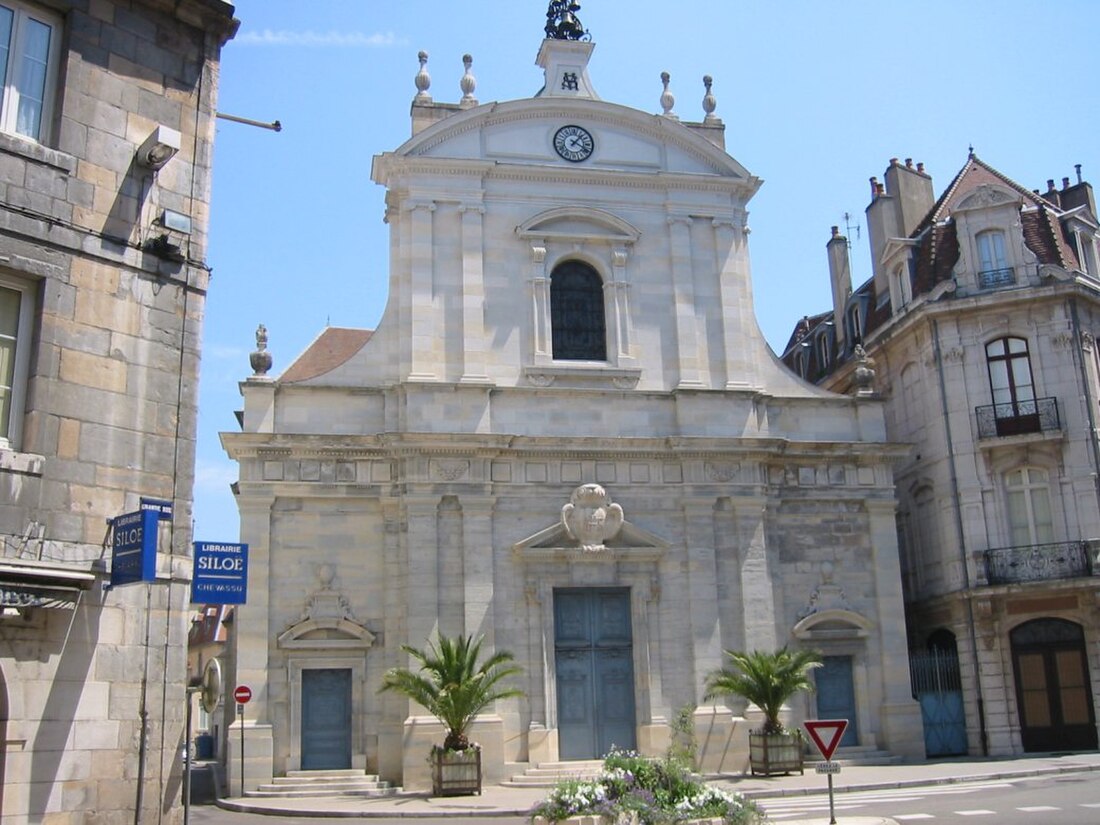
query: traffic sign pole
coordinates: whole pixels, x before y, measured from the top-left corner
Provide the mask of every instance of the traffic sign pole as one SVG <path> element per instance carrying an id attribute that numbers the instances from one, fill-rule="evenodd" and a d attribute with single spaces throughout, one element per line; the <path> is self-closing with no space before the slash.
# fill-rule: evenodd
<path id="1" fill-rule="evenodd" d="M 829 804 L 830 820 L 829 825 L 837 825 L 835 815 L 834 800 L 833 773 L 828 773 L 828 782 Z"/>
<path id="2" fill-rule="evenodd" d="M 826 761 L 817 766 L 817 771 L 827 773 L 828 779 L 829 806 L 830 816 L 829 825 L 836 825 L 834 798 L 833 775 L 839 771 L 839 764 L 831 761 L 848 724 L 848 720 L 812 720 L 804 723 L 806 730 Z"/>
<path id="3" fill-rule="evenodd" d="M 239 718 L 240 736 L 240 793 L 243 798 L 245 791 L 245 744 L 244 721 L 244 706 L 252 697 L 252 691 L 247 685 L 238 685 L 234 691 L 234 697 L 237 702 L 237 710 Z"/>

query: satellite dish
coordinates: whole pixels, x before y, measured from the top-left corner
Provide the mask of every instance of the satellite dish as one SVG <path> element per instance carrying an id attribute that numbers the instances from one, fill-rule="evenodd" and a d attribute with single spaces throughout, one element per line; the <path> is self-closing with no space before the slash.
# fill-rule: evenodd
<path id="1" fill-rule="evenodd" d="M 209 714 L 214 712 L 222 696 L 223 684 L 222 669 L 219 661 L 215 658 L 208 661 L 204 669 L 201 682 L 201 702 L 205 711 Z"/>

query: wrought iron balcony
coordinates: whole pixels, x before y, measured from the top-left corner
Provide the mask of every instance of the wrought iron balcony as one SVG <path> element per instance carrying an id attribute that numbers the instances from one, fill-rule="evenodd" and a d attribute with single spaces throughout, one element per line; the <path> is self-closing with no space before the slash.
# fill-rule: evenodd
<path id="1" fill-rule="evenodd" d="M 1010 267 L 997 269 L 980 271 L 978 275 L 979 286 L 984 289 L 992 288 L 1014 284 L 1015 282 L 1014 269 Z"/>
<path id="2" fill-rule="evenodd" d="M 1074 541 L 991 549 L 984 552 L 987 580 L 990 585 L 1053 580 L 1091 576 L 1094 568 L 1092 542 L 1084 541 Z"/>
<path id="3" fill-rule="evenodd" d="M 977 407 L 975 411 L 978 427 L 979 438 L 990 438 L 1032 433 L 1057 431 L 1061 429 L 1057 399 L 1052 397 L 1024 401 L 1018 401 Z"/>

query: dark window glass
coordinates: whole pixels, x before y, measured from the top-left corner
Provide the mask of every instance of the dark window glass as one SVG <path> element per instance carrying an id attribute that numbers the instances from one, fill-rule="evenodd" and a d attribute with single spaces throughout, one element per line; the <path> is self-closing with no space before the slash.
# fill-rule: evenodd
<path id="1" fill-rule="evenodd" d="M 602 279 L 593 268 L 579 261 L 568 261 L 555 268 L 551 276 L 551 313 L 553 356 L 554 360 L 583 360 L 606 361 L 606 328 Z"/>

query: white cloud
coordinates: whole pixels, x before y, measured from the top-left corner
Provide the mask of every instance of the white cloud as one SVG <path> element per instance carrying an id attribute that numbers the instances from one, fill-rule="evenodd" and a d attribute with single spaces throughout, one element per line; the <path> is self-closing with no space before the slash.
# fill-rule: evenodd
<path id="1" fill-rule="evenodd" d="M 272 46 L 302 46 L 311 47 L 324 46 L 366 48 L 384 47 L 406 45 L 406 41 L 398 38 L 391 32 L 368 34 L 360 32 L 346 32 L 330 31 L 326 32 L 277 30 L 264 29 L 259 31 L 247 31 L 238 35 L 233 42 L 249 45 Z"/>

